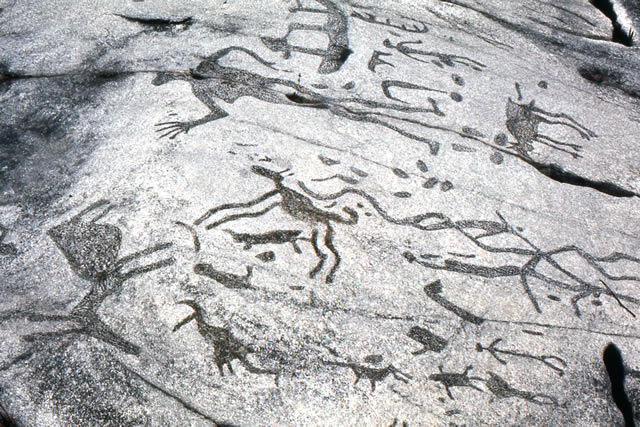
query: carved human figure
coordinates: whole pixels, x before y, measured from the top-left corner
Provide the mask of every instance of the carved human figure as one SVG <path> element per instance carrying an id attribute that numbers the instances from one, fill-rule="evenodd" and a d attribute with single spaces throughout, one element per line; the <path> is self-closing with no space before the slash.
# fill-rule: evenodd
<path id="1" fill-rule="evenodd" d="M 403 103 L 387 103 L 361 98 L 356 96 L 338 97 L 325 96 L 291 80 L 273 77 L 266 77 L 252 71 L 220 64 L 220 60 L 233 51 L 243 52 L 264 66 L 275 70 L 272 63 L 266 61 L 250 50 L 242 47 L 232 46 L 218 51 L 204 60 L 193 71 L 186 73 L 161 72 L 153 79 L 152 84 L 159 86 L 175 80 L 188 81 L 195 96 L 209 108 L 210 112 L 199 119 L 188 121 L 164 121 L 156 125 L 161 136 L 173 139 L 181 133 L 187 133 L 193 128 L 228 116 L 227 112 L 217 104 L 217 99 L 231 104 L 240 98 L 248 96 L 269 103 L 327 110 L 333 115 L 355 121 L 372 123 L 385 127 L 413 140 L 426 144 L 433 155 L 439 152 L 439 143 L 406 129 L 405 125 L 422 127 L 426 129 L 444 129 L 427 123 L 394 114 L 390 112 L 433 114 L 437 116 L 444 116 L 435 99 L 429 98 L 430 107 L 416 107 Z"/>
<path id="2" fill-rule="evenodd" d="M 116 225 L 98 223 L 97 221 L 107 214 L 112 207 L 105 199 L 94 203 L 70 219 L 50 229 L 47 233 L 61 251 L 75 274 L 90 283 L 90 290 L 71 309 L 68 314 L 51 314 L 20 310 L 0 313 L 0 321 L 4 322 L 25 319 L 36 322 L 46 322 L 57 321 L 70 323 L 70 328 L 53 332 L 33 333 L 22 337 L 25 341 L 32 342 L 40 340 L 49 340 L 66 335 L 85 335 L 114 346 L 130 354 L 137 354 L 141 351 L 138 346 L 127 341 L 116 334 L 102 319 L 98 312 L 101 305 L 108 297 L 119 294 L 125 282 L 132 278 L 171 265 L 176 261 L 170 257 L 138 267 L 123 271 L 125 265 L 133 261 L 171 247 L 172 243 L 162 243 L 132 254 L 118 258 L 122 237 L 122 233 Z M 87 215 L 99 209 L 103 210 L 88 221 L 84 219 Z M 20 355 L 4 367 L 5 369 L 25 357 Z"/>

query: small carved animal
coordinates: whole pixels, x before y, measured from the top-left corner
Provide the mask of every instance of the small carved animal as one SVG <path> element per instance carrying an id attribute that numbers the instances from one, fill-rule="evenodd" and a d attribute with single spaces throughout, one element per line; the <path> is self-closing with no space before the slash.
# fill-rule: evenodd
<path id="1" fill-rule="evenodd" d="M 223 230 L 228 233 L 229 233 L 236 242 L 244 243 L 244 249 L 250 249 L 253 245 L 274 244 L 280 244 L 291 243 L 295 252 L 300 253 L 302 252 L 295 242 L 300 239 L 298 237 L 302 231 L 300 230 L 277 230 L 260 234 L 241 233 L 237 233 L 230 230 Z"/>
<path id="2" fill-rule="evenodd" d="M 407 383 L 412 377 L 400 371 L 391 364 L 384 368 L 377 368 L 358 365 L 354 363 L 336 362 L 325 362 L 326 364 L 350 368 L 356 376 L 356 379 L 354 385 L 358 383 L 362 377 L 369 379 L 371 386 L 371 390 L 375 392 L 376 383 L 385 379 L 391 374 L 396 379 L 405 383 Z"/>
<path id="3" fill-rule="evenodd" d="M 213 347 L 213 355 L 214 361 L 221 375 L 224 376 L 223 368 L 226 364 L 230 373 L 233 374 L 232 361 L 237 360 L 250 372 L 256 374 L 271 374 L 276 375 L 275 380 L 277 385 L 278 373 L 253 366 L 247 359 L 248 354 L 255 352 L 251 347 L 243 343 L 234 336 L 228 328 L 219 327 L 208 324 L 204 318 L 202 309 L 198 303 L 192 300 L 184 300 L 177 303 L 183 304 L 192 308 L 195 311 L 178 323 L 173 329 L 173 333 L 194 319 L 196 323 L 197 330 L 207 344 Z"/>
<path id="4" fill-rule="evenodd" d="M 467 366 L 463 373 L 447 373 L 443 372 L 442 364 L 439 367 L 440 373 L 430 375 L 428 379 L 440 382 L 444 385 L 447 395 L 453 400 L 455 400 L 450 390 L 451 387 L 468 387 L 482 392 L 483 390 L 473 384 L 471 381 L 476 380 L 483 381 L 483 379 L 478 377 L 469 377 L 468 375 L 469 371 L 473 369 L 472 365 Z"/>

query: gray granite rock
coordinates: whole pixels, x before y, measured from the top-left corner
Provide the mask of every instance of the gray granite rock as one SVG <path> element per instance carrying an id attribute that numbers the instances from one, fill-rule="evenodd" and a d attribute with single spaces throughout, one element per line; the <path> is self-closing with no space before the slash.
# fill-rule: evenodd
<path id="1" fill-rule="evenodd" d="M 640 72 L 638 13 L 632 1 L 421 1 L 198 1 L 183 3 L 143 0 L 109 2 L 0 0 L 0 411 L 20 425 L 550 425 L 622 425 L 625 411 L 637 420 L 640 397 L 640 293 L 640 208 Z"/>

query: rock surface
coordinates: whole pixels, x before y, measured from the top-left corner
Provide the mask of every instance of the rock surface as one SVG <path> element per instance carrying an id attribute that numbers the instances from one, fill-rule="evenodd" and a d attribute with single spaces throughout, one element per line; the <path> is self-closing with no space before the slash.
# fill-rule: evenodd
<path id="1" fill-rule="evenodd" d="M 0 407 L 20 425 L 621 425 L 625 410 L 617 392 L 622 389 L 636 417 L 640 400 L 640 238 L 640 51 L 634 2 L 430 0 L 419 2 L 313 0 L 287 1 L 62 1 L 0 0 Z M 611 377 L 618 348 L 626 379 Z"/>

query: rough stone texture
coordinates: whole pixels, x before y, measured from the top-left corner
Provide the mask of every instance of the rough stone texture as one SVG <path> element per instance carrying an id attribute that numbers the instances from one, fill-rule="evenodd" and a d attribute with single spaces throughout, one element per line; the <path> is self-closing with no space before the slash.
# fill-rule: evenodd
<path id="1" fill-rule="evenodd" d="M 638 15 L 631 1 L 613 1 L 613 18 L 586 1 L 502 1 L 442 0 L 352 3 L 335 0 L 269 1 L 59 1 L 1 0 L 0 19 L 0 405 L 20 425 L 621 425 L 624 419 L 612 396 L 621 379 L 609 376 L 602 357 L 611 342 L 622 353 L 626 394 L 637 417 L 640 400 L 640 293 L 640 149 L 640 70 Z"/>

